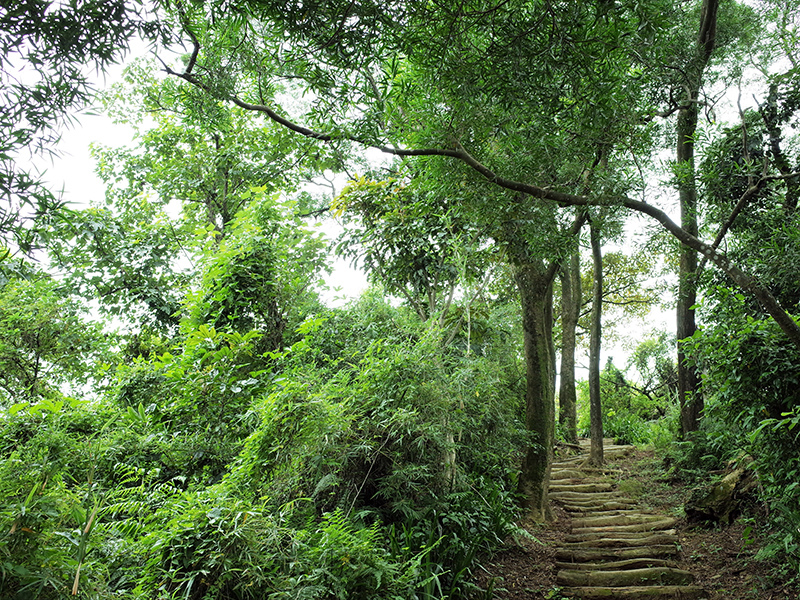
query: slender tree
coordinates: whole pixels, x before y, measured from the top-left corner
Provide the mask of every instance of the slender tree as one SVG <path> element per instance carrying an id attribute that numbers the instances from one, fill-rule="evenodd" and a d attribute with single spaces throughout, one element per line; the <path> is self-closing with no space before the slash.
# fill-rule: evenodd
<path id="1" fill-rule="evenodd" d="M 695 143 L 700 107 L 700 93 L 705 72 L 715 50 L 719 0 L 702 0 L 699 29 L 693 54 L 684 70 L 684 95 L 678 114 L 676 131 L 677 135 L 676 159 L 679 176 L 679 196 L 681 227 L 686 233 L 696 237 L 698 233 L 698 209 L 695 167 Z M 696 332 L 695 307 L 697 300 L 697 251 L 682 244 L 680 248 L 679 283 L 677 302 L 678 373 L 679 397 L 681 408 L 681 432 L 684 437 L 697 429 L 703 406 L 702 394 L 698 392 L 699 380 L 696 370 L 687 362 L 681 341 L 690 337 Z"/>
<path id="2" fill-rule="evenodd" d="M 603 464 L 603 439 L 602 406 L 600 379 L 600 361 L 602 326 L 603 287 L 603 265 L 600 226 L 596 219 L 591 219 L 590 224 L 590 236 L 593 271 L 592 301 L 589 358 L 590 430 L 591 434 L 590 462 L 598 466 Z"/>
<path id="3" fill-rule="evenodd" d="M 582 295 L 580 271 L 580 255 L 577 247 L 562 262 L 559 273 L 561 284 L 561 354 L 559 388 L 559 421 L 564 435 L 568 442 L 577 444 L 577 409 L 575 379 L 575 366 L 576 334 L 578 321 L 582 304 Z"/>

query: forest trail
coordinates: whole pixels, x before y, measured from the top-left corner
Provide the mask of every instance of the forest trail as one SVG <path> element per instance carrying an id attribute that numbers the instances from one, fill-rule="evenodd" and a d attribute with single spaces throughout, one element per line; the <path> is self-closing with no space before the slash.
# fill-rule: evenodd
<path id="1" fill-rule="evenodd" d="M 588 600 L 598 598 L 614 600 L 642 599 L 651 600 L 699 600 L 707 597 L 705 590 L 694 584 L 694 574 L 676 567 L 675 559 L 679 551 L 675 519 L 638 506 L 638 502 L 617 489 L 604 475 L 613 469 L 613 461 L 634 452 L 634 446 L 615 445 L 609 440 L 604 441 L 605 468 L 597 469 L 588 464 L 589 440 L 581 440 L 581 454 L 553 462 L 549 497 L 561 505 L 570 517 L 570 531 L 556 552 L 556 580 L 564 596 Z"/>

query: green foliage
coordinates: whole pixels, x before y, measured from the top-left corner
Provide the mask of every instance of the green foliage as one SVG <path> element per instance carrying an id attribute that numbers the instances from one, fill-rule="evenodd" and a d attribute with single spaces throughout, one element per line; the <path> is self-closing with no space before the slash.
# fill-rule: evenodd
<path id="1" fill-rule="evenodd" d="M 739 295 L 727 294 L 717 311 L 727 316 L 706 329 L 692 340 L 692 354 L 703 372 L 706 392 L 710 397 L 706 409 L 710 435 L 716 447 L 711 455 L 722 461 L 732 454 L 744 452 L 752 456 L 763 490 L 763 499 L 773 507 L 771 513 L 773 522 L 783 533 L 775 539 L 778 549 L 795 568 L 800 568 L 800 539 L 796 525 L 800 503 L 800 452 L 800 431 L 797 426 L 798 388 L 800 377 L 800 358 L 796 349 L 786 340 L 773 322 L 746 317 L 745 300 Z M 704 466 L 700 460 L 694 463 Z"/>
<path id="2" fill-rule="evenodd" d="M 192 454 L 180 451 L 202 435 L 232 441 L 238 434 L 209 427 L 234 422 L 261 393 L 268 378 L 248 370 L 253 338 L 200 327 L 184 341 L 180 354 L 165 354 L 151 365 L 142 359 L 119 370 L 124 382 L 115 395 L 117 406 L 85 408 L 36 416 L 23 411 L 5 421 L 2 439 L 14 442 L 3 449 L 1 525 L 7 533 L 0 541 L 3 588 L 46 599 L 66 592 L 78 576 L 78 593 L 95 597 L 224 598 L 462 598 L 475 590 L 467 581 L 478 556 L 497 547 L 512 530 L 514 469 L 495 465 L 509 462 L 509 450 L 527 442 L 514 418 L 518 396 L 508 393 L 506 376 L 484 356 L 461 361 L 449 356 L 447 369 L 438 360 L 440 334 L 410 327 L 393 345 L 380 336 L 368 344 L 358 337 L 335 354 L 327 342 L 326 320 L 311 319 L 300 329 L 304 339 L 278 358 L 286 369 L 259 403 L 260 422 L 227 479 L 211 487 L 212 471 L 198 471 Z M 217 473 L 232 461 L 232 454 L 216 452 L 211 470 Z M 397 331 L 396 326 L 378 325 L 377 332 Z M 371 316 L 355 310 L 362 320 L 368 323 Z M 455 450 L 455 463 L 448 463 L 449 450 Z"/>
<path id="3" fill-rule="evenodd" d="M 98 541 L 95 533 L 103 500 L 102 490 L 95 478 L 95 460 L 98 450 L 93 444 L 93 432 L 104 430 L 102 421 L 109 415 L 78 409 L 32 414 L 24 411 L 2 421 L 2 436 L 9 441 L 0 449 L 2 460 L 0 464 L 0 519 L 3 533 L 0 537 L 0 591 L 8 598 L 61 598 L 70 589 L 83 591 L 87 586 L 95 591 L 103 588 L 105 565 L 89 553 Z"/>
<path id="4" fill-rule="evenodd" d="M 421 581 L 421 598 L 457 595 L 469 589 L 466 578 L 477 555 L 490 550 L 511 531 L 511 490 L 515 489 L 516 473 L 508 462 L 509 450 L 521 449 L 527 441 L 518 418 L 518 400 L 507 374 L 485 358 L 460 359 L 448 356 L 443 364 L 438 332 L 410 329 L 398 332 L 397 325 L 376 324 L 373 335 L 392 332 L 395 336 L 393 344 L 381 336 L 370 342 L 354 335 L 352 344 L 331 346 L 329 324 L 347 322 L 360 331 L 372 320 L 363 311 L 333 313 L 284 359 L 294 366 L 275 381 L 275 387 L 259 406 L 261 423 L 250 437 L 225 484 L 250 498 L 263 498 L 274 510 L 297 498 L 305 498 L 320 511 L 359 511 L 395 524 L 390 538 L 393 555 L 414 566 L 416 581 Z"/>
<path id="5" fill-rule="evenodd" d="M 298 217 L 300 200 L 306 212 L 309 194 L 299 194 L 297 201 L 279 203 L 276 199 L 296 192 L 300 182 L 328 164 L 325 158 L 302 160 L 304 152 L 283 128 L 263 125 L 247 112 L 231 108 L 201 92 L 155 76 L 153 63 L 134 62 L 126 71 L 125 81 L 104 95 L 106 106 L 116 120 L 133 125 L 137 131 L 136 148 L 94 149 L 98 173 L 107 185 L 105 202 L 71 214 L 71 218 L 53 221 L 45 239 L 52 257 L 76 293 L 99 300 L 102 309 L 136 327 L 143 325 L 173 334 L 185 315 L 184 300 L 191 289 L 200 295 L 189 304 L 190 319 L 223 329 L 229 326 L 242 333 L 255 326 L 262 329 L 263 350 L 278 349 L 286 315 L 314 285 L 315 279 L 325 267 L 323 239 Z M 197 275 L 203 290 L 197 292 Z"/>
<path id="6" fill-rule="evenodd" d="M 123 55 L 133 37 L 138 33 L 146 37 L 155 37 L 159 28 L 158 21 L 145 18 L 146 10 L 141 2 L 94 0 L 54 4 L 46 0 L 33 0 L 20 4 L 3 6 L 0 21 L 0 134 L 0 237 L 27 252 L 35 246 L 37 234 L 49 218 L 64 212 L 64 204 L 41 182 L 41 176 L 24 168 L 28 153 L 52 153 L 60 137 L 58 128 L 71 119 L 70 111 L 82 109 L 92 100 L 94 89 L 87 67 L 103 70 Z"/>
<path id="7" fill-rule="evenodd" d="M 327 267 L 324 238 L 293 213 L 296 207 L 294 202 L 279 203 L 274 196 L 267 195 L 264 188 L 255 188 L 244 194 L 252 203 L 233 219 L 225 236 L 219 241 L 214 229 L 209 226 L 201 285 L 191 306 L 191 323 L 202 324 L 222 330 L 229 329 L 243 334 L 253 330 L 259 333 L 258 354 L 283 348 L 283 332 L 290 320 L 296 323 L 305 318 L 301 310 L 311 302 L 318 277 Z"/>
<path id="8" fill-rule="evenodd" d="M 99 324 L 87 322 L 84 311 L 64 292 L 60 284 L 48 278 L 11 281 L 0 287 L 0 399 L 5 404 L 17 404 L 45 399 L 58 400 L 63 389 L 74 389 L 91 380 L 96 373 L 94 363 L 107 346 Z"/>
<path id="9" fill-rule="evenodd" d="M 47 233 L 47 247 L 54 263 L 64 271 L 63 282 L 76 294 L 97 300 L 102 311 L 126 322 L 150 326 L 173 334 L 180 320 L 181 302 L 188 287 L 190 272 L 176 264 L 176 257 L 191 240 L 190 232 L 174 224 L 164 210 L 143 194 L 130 201 L 125 210 L 114 207 L 93 207 L 73 212 L 69 220 L 55 221 Z"/>
<path id="10" fill-rule="evenodd" d="M 390 545 L 393 554 L 416 562 L 417 578 L 421 583 L 418 597 L 422 600 L 437 598 L 470 598 L 479 590 L 470 579 L 478 556 L 484 553 L 490 553 L 501 546 L 507 536 L 517 531 L 506 508 L 513 500 L 510 494 L 500 489 L 487 478 L 480 481 L 484 486 L 479 493 L 474 489 L 448 495 L 445 502 L 409 524 L 394 524 L 390 530 Z"/>
<path id="11" fill-rule="evenodd" d="M 338 510 L 293 526 L 293 507 L 287 506 L 280 512 L 269 515 L 234 498 L 219 495 L 219 490 L 211 489 L 201 495 L 183 495 L 160 512 L 169 518 L 164 529 L 151 532 L 141 541 L 150 556 L 145 568 L 145 576 L 134 593 L 167 598 L 267 598 L 271 600 L 334 598 L 343 600 L 355 597 L 367 600 L 412 598 L 419 583 L 418 555 L 400 561 L 389 552 L 380 525 L 365 526 Z"/>
<path id="12" fill-rule="evenodd" d="M 797 75 L 793 71 L 772 77 L 766 97 L 758 109 L 745 112 L 739 125 L 725 130 L 721 136 L 710 145 L 707 158 L 703 164 L 703 188 L 707 211 L 714 222 L 725 222 L 736 208 L 735 218 L 729 223 L 730 231 L 726 239 L 728 257 L 765 282 L 769 290 L 790 313 L 796 312 L 800 297 L 794 276 L 800 259 L 800 235 L 798 231 L 800 187 L 793 178 L 787 178 L 798 159 L 797 141 L 790 132 L 796 128 L 799 108 Z M 709 285 L 712 295 L 715 287 L 729 288 L 729 282 L 718 274 L 711 274 Z M 748 312 L 754 316 L 764 310 L 752 300 Z"/>
<path id="13" fill-rule="evenodd" d="M 409 568 L 392 557 L 385 545 L 382 533 L 377 523 L 369 527 L 358 526 L 340 510 L 324 514 L 319 526 L 303 541 L 308 545 L 302 557 L 306 568 L 295 570 L 299 574 L 308 574 L 305 586 L 312 588 L 320 588 L 320 596 L 344 600 L 354 597 L 373 599 L 397 597 L 410 592 L 413 572 L 402 572 Z"/>
<path id="14" fill-rule="evenodd" d="M 182 494 L 175 498 L 149 520 L 164 523 L 161 527 L 149 531 L 141 541 L 148 559 L 144 567 L 144 576 L 137 585 L 137 593 L 150 597 L 177 598 L 255 598 L 263 596 L 276 569 L 263 559 L 270 542 L 277 546 L 280 540 L 270 540 L 278 534 L 269 521 L 232 498 L 218 497 L 210 490 L 204 493 Z"/>
<path id="15" fill-rule="evenodd" d="M 381 283 L 389 292 L 402 296 L 423 320 L 449 309 L 455 288 L 485 279 L 490 252 L 478 250 L 482 233 L 460 210 L 460 205 L 439 188 L 431 189 L 423 178 L 375 181 L 362 177 L 348 183 L 331 206 L 335 216 L 340 216 L 348 229 L 340 236 L 337 252 L 361 263 L 374 280 Z"/>
<path id="16" fill-rule="evenodd" d="M 137 132 L 134 147 L 94 148 L 98 174 L 107 183 L 106 202 L 124 210 L 136 205 L 138 198 L 145 197 L 158 205 L 166 205 L 177 200 L 180 204 L 182 221 L 189 229 L 211 227 L 224 234 L 238 212 L 249 204 L 251 187 L 260 188 L 268 196 L 276 193 L 291 194 L 297 190 L 300 182 L 331 166 L 328 150 L 297 139 L 283 127 L 264 122 L 250 112 L 216 100 L 202 90 L 182 85 L 176 79 L 157 76 L 159 66 L 151 59 L 133 61 L 127 67 L 122 81 L 113 85 L 102 96 L 106 110 L 114 120 L 132 126 Z"/>
<path id="17" fill-rule="evenodd" d="M 652 344 L 653 340 L 645 340 L 632 355 L 631 364 L 636 365 L 640 376 L 649 376 L 645 382 L 634 382 L 626 380 L 624 374 L 609 360 L 601 374 L 601 393 L 604 435 L 615 439 L 617 443 L 666 447 L 674 440 L 677 434 L 677 403 L 669 388 L 673 383 L 675 364 L 663 354 L 665 347 L 662 343 Z M 588 381 L 578 383 L 578 429 L 588 434 L 589 420 Z M 659 381 L 662 375 L 668 378 L 663 382 Z"/>
<path id="18" fill-rule="evenodd" d="M 460 362 L 453 358 L 442 361 L 435 330 L 418 338 L 389 344 L 380 337 L 356 353 L 346 350 L 331 360 L 338 367 L 332 376 L 324 363 L 318 371 L 298 357 L 300 364 L 276 380 L 276 387 L 260 405 L 261 424 L 248 441 L 243 459 L 233 476 L 237 485 L 250 485 L 258 495 L 268 492 L 279 504 L 297 496 L 315 497 L 324 507 L 331 497 L 339 506 L 362 505 L 375 507 L 394 517 L 409 516 L 454 484 L 446 473 L 445 456 L 454 450 L 466 476 L 495 461 L 493 453 L 500 457 L 522 442 L 514 399 L 505 388 L 504 374 L 484 358 Z M 317 339 L 329 348 L 324 324 L 308 341 L 302 351 L 317 361 L 325 357 L 316 351 Z"/>

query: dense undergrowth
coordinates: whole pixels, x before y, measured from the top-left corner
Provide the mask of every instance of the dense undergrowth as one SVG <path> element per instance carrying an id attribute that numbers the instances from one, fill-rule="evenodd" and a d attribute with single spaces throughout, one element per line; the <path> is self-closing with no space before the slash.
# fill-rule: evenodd
<path id="1" fill-rule="evenodd" d="M 117 365 L 104 367 L 92 400 L 75 400 L 54 392 L 8 406 L 0 426 L 0 596 L 11 599 L 76 597 L 169 599 L 490 598 L 492 591 L 472 584 L 477 565 L 516 532 L 517 478 L 521 452 L 532 441 L 523 426 L 522 403 L 524 388 L 512 312 L 505 305 L 475 317 L 468 335 L 451 338 L 406 310 L 389 306 L 378 293 L 369 293 L 346 309 L 320 309 L 291 329 L 285 350 L 263 352 L 256 332 L 218 331 L 206 325 L 186 327 L 178 343 L 141 337 L 123 349 Z M 653 446 L 667 457 L 670 475 L 700 488 L 732 461 L 751 456 L 758 475 L 759 524 L 770 536 L 758 557 L 780 566 L 783 581 L 797 577 L 800 560 L 800 499 L 796 386 L 799 360 L 771 323 L 748 318 L 704 331 L 694 342 L 692 355 L 703 372 L 707 406 L 702 428 L 687 441 L 677 442 L 679 414 L 674 388 L 674 371 L 664 336 L 642 342 L 628 367 L 637 370 L 633 380 L 609 362 L 602 375 L 605 433 L 619 442 Z M 584 384 L 579 385 L 578 426 L 588 431 L 588 401 Z"/>
<path id="2" fill-rule="evenodd" d="M 456 344 L 443 353 L 440 332 L 414 323 L 406 313 L 369 296 L 348 309 L 324 311 L 301 324 L 288 351 L 261 356 L 253 351 L 256 335 L 219 332 L 204 325 L 187 333 L 181 344 L 168 348 L 155 342 L 152 352 L 120 364 L 106 393 L 91 402 L 48 400 L 15 406 L 0 423 L 0 586 L 2 598 L 60 598 L 72 594 L 86 598 L 260 598 L 457 598 L 481 593 L 467 582 L 477 556 L 494 550 L 515 527 L 515 453 L 529 442 L 519 416 L 520 373 L 505 340 L 503 314 L 496 316 L 494 342 L 473 340 L 468 354 Z"/>
<path id="3" fill-rule="evenodd" d="M 502 311 L 494 316 L 495 335 L 472 341 L 469 354 L 457 342 L 443 353 L 440 331 L 420 326 L 407 314 L 369 295 L 348 309 L 326 311 L 301 323 L 289 350 L 260 356 L 252 350 L 257 335 L 218 332 L 204 325 L 187 333 L 181 344 L 170 348 L 153 341 L 151 352 L 119 365 L 105 393 L 94 401 L 47 399 L 13 407 L 2 420 L 0 480 L 0 584 L 4 598 L 58 598 L 72 594 L 87 598 L 274 598 L 448 598 L 491 597 L 469 581 L 478 559 L 497 549 L 514 529 L 517 452 L 528 443 L 519 412 L 521 378 Z M 670 393 L 644 394 L 610 363 L 603 374 L 605 433 L 621 442 L 653 445 L 668 455 L 672 475 L 698 486 L 732 459 L 753 456 L 771 539 L 759 556 L 782 565 L 784 579 L 796 576 L 800 558 L 797 416 L 789 382 L 798 362 L 770 325 L 750 319 L 741 333 L 712 332 L 695 346 L 709 395 L 703 428 L 689 441 L 675 444 L 678 410 Z M 724 361 L 713 361 L 720 348 L 713 335 L 728 335 Z M 579 426 L 588 427 L 586 398 L 580 399 Z"/>

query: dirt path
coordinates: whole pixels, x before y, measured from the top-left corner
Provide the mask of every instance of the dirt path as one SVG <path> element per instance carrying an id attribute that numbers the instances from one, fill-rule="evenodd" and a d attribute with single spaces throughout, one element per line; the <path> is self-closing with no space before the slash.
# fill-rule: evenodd
<path id="1" fill-rule="evenodd" d="M 698 600 L 709 597 L 702 587 L 694 585 L 695 577 L 691 572 L 679 568 L 674 559 L 679 553 L 679 540 L 675 528 L 677 519 L 640 507 L 637 501 L 619 490 L 603 475 L 588 465 L 588 447 L 583 443 L 583 452 L 575 457 L 554 462 L 549 497 L 561 504 L 570 517 L 570 531 L 556 552 L 556 583 L 564 596 L 584 599 L 605 598 L 613 600 L 639 599 L 664 600 Z M 604 448 L 605 459 L 609 462 L 634 452 L 634 447 L 608 444 Z"/>
<path id="2" fill-rule="evenodd" d="M 562 600 L 568 598 L 707 598 L 711 600 L 800 600 L 799 584 L 780 579 L 780 563 L 754 559 L 764 540 L 752 524 L 764 521 L 757 512 L 727 527 L 698 528 L 689 526 L 682 516 L 682 508 L 692 491 L 665 477 L 662 460 L 654 457 L 653 452 L 605 444 L 606 463 L 602 470 L 592 470 L 586 463 L 589 442 L 584 442 L 584 454 L 556 459 L 552 476 L 551 496 L 555 520 L 546 524 L 520 523 L 525 529 L 475 572 L 475 582 L 483 589 L 492 588 L 491 598 L 498 600 Z M 628 588 L 627 592 L 605 590 L 601 588 Z M 679 587 L 685 595 L 675 595 Z M 632 577 L 621 583 L 619 577 Z"/>

